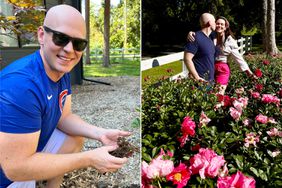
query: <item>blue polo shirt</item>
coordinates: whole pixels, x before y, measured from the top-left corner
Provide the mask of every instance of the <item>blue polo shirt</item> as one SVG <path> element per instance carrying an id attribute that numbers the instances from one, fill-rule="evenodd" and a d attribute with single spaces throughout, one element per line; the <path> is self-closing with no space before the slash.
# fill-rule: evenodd
<path id="1" fill-rule="evenodd" d="M 207 36 L 201 31 L 197 31 L 195 35 L 195 41 L 193 42 L 188 42 L 185 46 L 185 51 L 194 54 L 193 61 L 196 70 L 200 77 L 204 78 L 205 80 L 212 81 L 214 80 L 214 74 L 215 50 L 215 46 L 211 38 Z"/>
<path id="2" fill-rule="evenodd" d="M 1 117 L 0 119 L 1 123 L 0 132 L 19 134 L 31 133 L 41 131 L 38 144 L 37 151 L 38 152 L 42 151 L 43 149 L 57 125 L 60 118 L 65 101 L 67 95 L 71 94 L 70 74 L 66 74 L 57 82 L 53 82 L 47 75 L 44 68 L 42 59 L 38 50 L 37 52 L 18 60 L 8 66 L 0 72 L 0 113 Z M 0 167 L 0 188 L 6 187 L 12 183 L 4 174 Z"/>

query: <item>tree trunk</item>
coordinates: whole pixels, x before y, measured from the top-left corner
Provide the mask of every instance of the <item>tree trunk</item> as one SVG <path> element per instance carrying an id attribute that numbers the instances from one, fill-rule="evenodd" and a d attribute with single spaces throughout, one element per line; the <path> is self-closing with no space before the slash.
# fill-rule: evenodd
<path id="1" fill-rule="evenodd" d="M 88 8 L 90 7 L 89 2 L 88 0 L 85 0 L 85 14 L 86 30 L 86 38 L 88 41 L 88 43 L 85 54 L 85 63 L 87 64 L 91 64 L 90 57 L 90 31 L 89 22 L 90 24 L 89 13 L 90 9 Z"/>
<path id="2" fill-rule="evenodd" d="M 127 4 L 126 0 L 124 0 L 124 43 L 123 47 L 124 49 L 124 53 L 126 53 L 127 45 Z"/>
<path id="3" fill-rule="evenodd" d="M 268 35 L 267 28 L 267 9 L 268 11 L 267 7 L 268 3 L 267 5 L 267 0 L 263 0 L 262 11 L 263 9 L 263 16 L 262 31 L 262 37 L 263 47 L 263 51 L 267 52 L 268 51 L 267 46 L 267 37 L 268 39 L 267 33 Z"/>
<path id="4" fill-rule="evenodd" d="M 263 0 L 263 28 L 262 32 L 263 44 L 263 49 L 267 54 L 274 55 L 279 53 L 279 51 L 276 45 L 275 32 L 275 0 Z"/>
<path id="5" fill-rule="evenodd" d="M 110 46 L 109 42 L 110 34 L 110 0 L 105 0 L 104 15 L 104 45 L 103 62 L 103 66 L 105 67 L 109 67 L 110 65 L 110 52 L 109 54 Z"/>
<path id="6" fill-rule="evenodd" d="M 275 0 L 269 0 L 268 2 L 267 9 L 268 7 L 267 15 L 268 19 L 267 28 L 268 37 L 267 44 L 267 53 L 273 55 L 277 54 L 279 51 L 276 45 L 275 32 Z"/>

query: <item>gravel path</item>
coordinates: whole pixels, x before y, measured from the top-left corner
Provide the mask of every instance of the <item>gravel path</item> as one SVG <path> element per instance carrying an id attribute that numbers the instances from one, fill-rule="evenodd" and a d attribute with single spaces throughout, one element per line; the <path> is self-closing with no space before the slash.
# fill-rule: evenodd
<path id="1" fill-rule="evenodd" d="M 139 77 L 108 77 L 104 78 L 95 78 L 95 80 L 111 83 L 111 86 L 84 81 L 83 85 L 73 86 L 72 91 L 72 100 L 73 102 L 72 111 L 77 114 L 86 121 L 97 126 L 107 128 L 113 128 L 130 131 L 134 134 L 127 139 L 130 143 L 140 148 L 140 126 L 132 125 L 132 123 L 135 119 L 140 117 L 139 112 L 136 110 L 140 108 L 140 86 Z M 140 187 L 140 153 L 135 153 L 133 157 L 129 158 L 128 163 L 121 169 L 114 173 L 99 174 L 95 169 L 91 168 L 75 171 L 65 175 L 62 187 L 84 188 L 129 187 Z M 86 140 L 85 146 L 89 146 L 99 147 L 100 143 L 96 141 Z M 87 151 L 87 147 L 83 148 Z"/>

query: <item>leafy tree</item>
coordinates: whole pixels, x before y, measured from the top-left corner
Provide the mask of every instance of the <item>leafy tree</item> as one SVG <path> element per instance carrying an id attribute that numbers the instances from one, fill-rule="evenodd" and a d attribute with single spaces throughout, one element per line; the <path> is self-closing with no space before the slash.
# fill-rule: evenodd
<path id="1" fill-rule="evenodd" d="M 127 34 L 127 40 L 126 40 L 128 48 L 140 48 L 140 0 L 133 0 L 129 1 L 127 0 L 126 4 L 127 6 L 126 10 L 127 10 L 126 18 L 127 26 L 126 32 Z M 121 0 L 120 4 L 116 6 L 111 6 L 110 19 L 110 44 L 111 48 L 123 48 L 124 46 L 125 37 L 124 32 L 125 34 L 124 27 L 124 16 L 125 4 L 123 0 Z M 90 12 L 91 40 L 90 46 L 94 48 L 101 48 L 103 45 L 103 34 L 104 28 L 103 30 L 104 20 L 104 9 L 103 5 L 96 13 L 97 8 L 95 5 L 91 5 Z"/>
<path id="2" fill-rule="evenodd" d="M 256 43 L 261 43 L 261 38 L 262 10 L 262 6 L 254 6 L 254 0 L 204 0 L 200 1 L 192 0 L 156 0 L 152 1 L 148 0 L 142 0 L 142 54 L 151 53 L 154 51 L 153 45 L 157 45 L 160 47 L 155 51 L 166 51 L 171 49 L 173 45 L 179 45 L 178 51 L 183 50 L 183 45 L 185 44 L 188 31 L 200 29 L 198 20 L 201 14 L 205 12 L 209 12 L 216 16 L 224 16 L 229 20 L 232 29 L 235 33 L 237 37 L 242 34 L 251 33 L 257 35 L 253 38 Z M 282 23 L 282 0 L 276 0 L 276 32 L 277 30 L 276 37 L 281 37 L 281 31 L 282 27 L 280 23 Z M 262 4 L 263 0 L 257 0 L 256 4 Z"/>
<path id="3" fill-rule="evenodd" d="M 42 13 L 46 10 L 42 7 L 42 2 L 39 0 L 23 0 L 19 1 L 13 0 L 6 0 L 7 2 L 8 3 L 12 5 L 14 10 L 14 15 L 10 16 L 6 16 L 0 13 L 0 28 L 4 28 L 4 33 L 0 33 L 0 35 L 6 35 L 12 37 L 15 33 L 17 37 L 21 39 L 20 41 L 24 44 L 25 43 L 36 40 L 36 33 L 38 26 L 42 24 L 44 17 L 44 13 Z M 21 42 L 20 45 L 21 47 Z"/>

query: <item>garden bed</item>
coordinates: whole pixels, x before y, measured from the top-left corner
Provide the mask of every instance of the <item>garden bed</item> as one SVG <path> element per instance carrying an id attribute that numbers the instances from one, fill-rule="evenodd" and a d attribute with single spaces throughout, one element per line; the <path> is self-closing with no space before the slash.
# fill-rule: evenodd
<path id="1" fill-rule="evenodd" d="M 144 186 L 175 187 L 214 187 L 225 188 L 233 186 L 238 187 L 282 187 L 282 181 L 282 115 L 281 103 L 282 95 L 282 64 L 281 57 L 268 57 L 259 54 L 255 55 L 251 54 L 245 56 L 251 68 L 259 79 L 255 80 L 248 78 L 246 74 L 241 72 L 235 63 L 231 61 L 231 78 L 225 96 L 218 95 L 216 87 L 212 88 L 204 83 L 196 83 L 190 79 L 181 79 L 171 82 L 167 80 L 162 80 L 157 84 L 146 84 L 143 89 L 142 101 L 142 182 Z"/>

